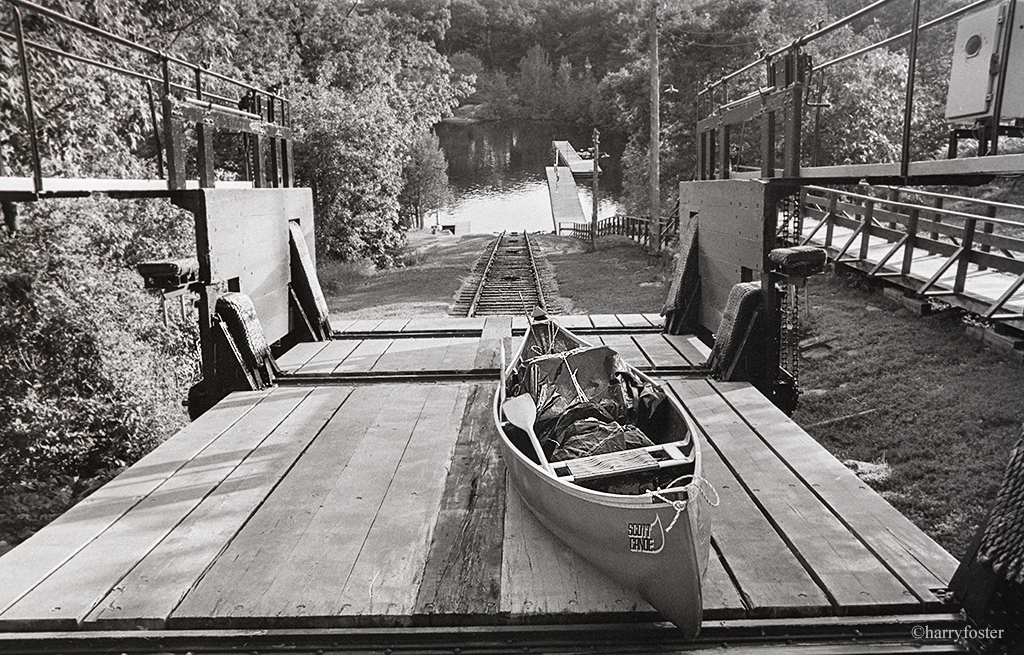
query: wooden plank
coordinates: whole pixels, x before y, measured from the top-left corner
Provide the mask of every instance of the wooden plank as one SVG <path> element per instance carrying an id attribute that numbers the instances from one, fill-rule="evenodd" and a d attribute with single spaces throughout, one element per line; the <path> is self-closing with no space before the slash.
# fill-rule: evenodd
<path id="1" fill-rule="evenodd" d="M 292 373 L 305 364 L 330 343 L 329 341 L 318 341 L 316 342 L 303 342 L 296 344 L 279 358 L 276 360 L 279 367 L 286 373 Z"/>
<path id="2" fill-rule="evenodd" d="M 194 458 L 267 396 L 268 390 L 232 394 L 115 478 L 76 505 L 24 542 L 0 558 L 0 611 L 5 610 L 21 596 L 33 588 L 106 530 L 137 504 L 156 490 L 171 476 Z"/>
<path id="3" fill-rule="evenodd" d="M 75 629 L 86 616 L 114 587 L 125 575 L 234 470 L 238 463 L 254 450 L 309 393 L 309 389 L 279 388 L 243 416 L 207 447 L 63 565 L 0 615 L 0 626 L 4 629 Z"/>
<path id="4" fill-rule="evenodd" d="M 788 545 L 730 469 L 725 464 L 715 449 L 705 445 L 702 449 L 702 460 L 705 478 L 715 487 L 720 499 L 719 507 L 712 511 L 712 532 L 715 544 L 736 580 L 748 608 L 750 617 L 769 617 L 779 615 L 820 615 L 830 613 L 831 607 L 829 600 Z M 694 418 L 699 422 L 706 417 L 698 412 Z"/>
<path id="5" fill-rule="evenodd" d="M 322 387 L 313 390 L 295 410 L 211 493 L 155 548 L 142 560 L 86 618 L 85 625 L 92 629 L 162 629 L 173 610 L 254 512 L 351 393 L 352 388 Z"/>
<path id="6" fill-rule="evenodd" d="M 480 340 L 474 337 L 456 337 L 451 339 L 449 344 L 439 365 L 439 370 L 448 371 L 470 371 L 474 370 L 480 346 Z"/>
<path id="7" fill-rule="evenodd" d="M 725 568 L 713 543 L 706 569 L 702 578 L 701 590 L 704 620 L 720 620 L 744 618 L 747 612 L 740 594 Z"/>
<path id="8" fill-rule="evenodd" d="M 614 314 L 593 314 L 589 316 L 594 327 L 599 329 L 606 328 L 611 328 L 616 329 L 622 327 L 622 324 Z"/>
<path id="9" fill-rule="evenodd" d="M 393 340 L 391 346 L 384 352 L 371 369 L 372 372 L 408 372 L 430 370 L 438 370 L 444 358 L 445 352 L 452 342 L 452 338 L 404 338 Z"/>
<path id="10" fill-rule="evenodd" d="M 372 332 L 381 323 L 383 319 L 360 319 L 352 321 L 352 323 L 344 328 L 343 333 L 359 333 Z"/>
<path id="11" fill-rule="evenodd" d="M 650 361 L 643 352 L 637 345 L 630 335 L 603 335 L 601 338 L 604 344 L 615 350 L 628 363 L 634 366 L 641 367 L 647 367 L 652 365 Z"/>
<path id="12" fill-rule="evenodd" d="M 549 620 L 560 618 L 567 622 L 621 618 L 628 612 L 635 613 L 630 620 L 655 620 L 657 613 L 634 592 L 625 589 L 588 563 L 555 537 L 536 520 L 506 476 L 506 504 L 501 589 L 501 612 L 509 614 L 512 623 L 529 622 L 537 616 Z"/>
<path id="13" fill-rule="evenodd" d="M 662 334 L 633 334 L 633 339 L 655 367 L 693 366 L 692 362 L 688 360 L 666 340 Z"/>
<path id="14" fill-rule="evenodd" d="M 617 317 L 620 323 L 627 328 L 648 328 L 652 327 L 651 322 L 642 314 L 619 314 Z"/>
<path id="15" fill-rule="evenodd" d="M 394 341 L 390 339 L 368 339 L 360 342 L 348 357 L 335 368 L 335 373 L 364 373 L 370 371 L 384 352 L 388 349 Z"/>
<path id="16" fill-rule="evenodd" d="M 415 615 L 429 614 L 432 621 L 447 622 L 457 616 L 459 621 L 496 616 L 500 608 L 500 599 L 505 503 L 505 471 L 497 441 L 493 433 L 492 400 L 497 384 L 473 385 L 462 422 L 415 606 Z"/>
<path id="17" fill-rule="evenodd" d="M 681 380 L 668 383 L 707 434 L 708 440 L 779 532 L 815 580 L 825 591 L 838 612 L 909 610 L 920 608 L 920 603 L 900 581 L 850 532 L 761 440 L 705 380 Z"/>
<path id="18" fill-rule="evenodd" d="M 441 332 L 457 330 L 482 330 L 484 325 L 484 317 L 413 317 L 402 330 L 406 332 Z"/>
<path id="19" fill-rule="evenodd" d="M 654 313 L 646 313 L 642 315 L 651 323 L 652 327 L 656 327 L 661 328 L 664 324 L 664 318 L 660 314 Z"/>
<path id="20" fill-rule="evenodd" d="M 322 349 L 305 364 L 294 372 L 300 374 L 330 374 L 354 351 L 361 341 L 354 339 L 339 339 L 330 341 L 327 346 Z"/>
<path id="21" fill-rule="evenodd" d="M 378 385 L 356 388 L 299 461 L 171 615 L 170 628 L 202 628 L 265 627 L 310 624 L 298 623 L 297 616 L 322 614 L 340 594 L 394 474 L 427 396 L 427 386 Z"/>
<path id="22" fill-rule="evenodd" d="M 355 321 L 351 319 L 341 319 L 331 318 L 331 325 L 332 333 L 341 334 L 352 325 Z"/>
<path id="23" fill-rule="evenodd" d="M 845 525 L 854 533 L 925 603 L 935 604 L 939 602 L 933 590 L 946 588 L 959 562 L 876 493 L 872 489 L 752 387 L 735 383 L 713 383 L 720 393 L 758 433 L 763 441 L 783 458 L 807 487 L 840 517 Z"/>
<path id="24" fill-rule="evenodd" d="M 399 332 L 403 330 L 409 322 L 409 318 L 391 318 L 382 320 L 373 330 L 373 332 Z"/>
<path id="25" fill-rule="evenodd" d="M 406 618 L 412 615 L 447 476 L 470 389 L 465 385 L 430 385 L 428 396 L 396 471 L 358 555 L 340 598 L 333 606 L 327 605 L 323 608 L 329 615 Z"/>
<path id="26" fill-rule="evenodd" d="M 710 352 L 697 338 L 689 335 L 678 335 L 662 334 L 663 338 L 669 343 L 692 365 L 698 366 L 705 364 Z"/>
<path id="27" fill-rule="evenodd" d="M 479 347 L 474 364 L 474 369 L 499 368 L 499 352 L 501 340 L 505 338 L 511 338 L 512 322 L 512 316 L 487 316 L 485 321 L 479 342 Z M 506 352 L 508 358 L 512 353 Z"/>
<path id="28" fill-rule="evenodd" d="M 588 315 L 564 315 L 554 318 L 558 323 L 566 329 L 571 330 L 583 328 L 588 329 L 594 327 L 593 323 Z"/>

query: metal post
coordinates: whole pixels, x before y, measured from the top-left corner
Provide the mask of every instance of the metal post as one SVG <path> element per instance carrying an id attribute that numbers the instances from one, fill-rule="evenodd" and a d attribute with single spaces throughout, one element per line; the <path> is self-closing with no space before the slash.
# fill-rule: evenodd
<path id="1" fill-rule="evenodd" d="M 599 198 L 598 193 L 600 150 L 600 135 L 599 131 L 596 127 L 593 131 L 593 163 L 592 186 L 592 211 L 591 234 L 591 245 L 596 251 L 596 241 L 598 225 L 598 210 Z"/>
<path id="2" fill-rule="evenodd" d="M 1014 34 L 1016 1 L 1007 3 L 1006 15 L 1004 21 L 1004 36 L 1000 55 L 998 79 L 993 107 L 991 146 L 988 153 L 993 155 L 998 154 L 999 132 L 999 126 L 1002 115 L 1002 108 L 1007 75 L 1010 64 L 1010 47 Z"/>
<path id="3" fill-rule="evenodd" d="M 660 200 L 660 84 L 658 38 L 658 0 L 652 0 L 651 4 L 650 25 L 650 73 L 651 95 L 650 148 L 650 202 L 651 250 L 656 253 L 661 251 Z"/>
<path id="4" fill-rule="evenodd" d="M 15 17 L 15 25 L 19 58 L 24 94 L 26 116 L 33 162 L 33 175 L 35 192 L 40 193 L 43 187 L 42 180 L 41 162 L 35 121 L 27 54 L 23 30 L 21 11 L 15 6 L 13 9 Z"/>
<path id="5" fill-rule="evenodd" d="M 904 178 L 908 177 L 909 172 L 911 137 L 911 122 L 913 107 L 913 98 L 915 79 L 917 51 L 919 32 L 921 0 L 914 0 L 912 14 L 912 24 L 908 56 L 908 68 L 902 141 L 901 171 L 900 175 Z"/>
<path id="6" fill-rule="evenodd" d="M 165 177 L 164 173 L 163 156 L 163 148 L 160 136 L 153 93 L 152 84 L 147 81 L 146 86 L 150 110 L 150 114 L 156 148 L 156 155 L 159 178 L 163 179 Z"/>

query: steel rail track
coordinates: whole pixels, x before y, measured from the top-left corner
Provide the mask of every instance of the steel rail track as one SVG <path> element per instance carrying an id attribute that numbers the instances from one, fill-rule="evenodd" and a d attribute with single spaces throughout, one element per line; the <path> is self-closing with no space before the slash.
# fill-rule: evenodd
<path id="1" fill-rule="evenodd" d="M 512 233 L 504 232 L 493 241 L 485 261 L 482 257 L 478 262 L 474 274 L 477 279 L 471 297 L 466 287 L 454 305 L 451 314 L 470 317 L 492 315 L 517 315 L 529 313 L 536 305 L 547 311 L 549 303 L 545 295 L 545 290 L 533 244 L 526 233 Z"/>
<path id="2" fill-rule="evenodd" d="M 569 653 L 592 652 L 627 655 L 656 652 L 728 652 L 732 647 L 743 652 L 814 654 L 824 652 L 848 655 L 951 653 L 967 652 L 954 642 L 927 642 L 914 638 L 914 627 L 925 625 L 934 630 L 961 630 L 965 623 L 958 613 L 869 617 L 825 617 L 798 619 L 745 619 L 706 621 L 697 640 L 687 641 L 668 623 L 602 623 L 551 625 L 500 625 L 374 628 L 272 629 L 265 628 L 92 631 L 33 633 L 0 633 L 0 652 L 11 655 L 84 655 L 117 653 L 144 655 L 159 653 L 167 655 L 321 655 L 325 653 L 370 653 L 404 655 L 501 655 L 511 653 Z"/>

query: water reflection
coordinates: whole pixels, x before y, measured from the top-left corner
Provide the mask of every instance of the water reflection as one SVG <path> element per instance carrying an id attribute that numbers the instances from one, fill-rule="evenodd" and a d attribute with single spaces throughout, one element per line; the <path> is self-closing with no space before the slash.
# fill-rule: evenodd
<path id="1" fill-rule="evenodd" d="M 425 224 L 457 225 L 460 232 L 489 233 L 505 230 L 550 231 L 554 230 L 544 169 L 553 164 L 552 140 L 567 140 L 580 150 L 591 144 L 591 130 L 577 126 L 543 122 L 516 122 L 444 123 L 437 126 L 437 133 L 448 160 L 450 181 L 454 199 L 450 206 L 429 217 Z M 619 163 L 621 145 L 613 138 L 602 137 L 602 149 L 613 155 L 602 161 L 599 218 L 616 214 L 621 186 Z M 585 216 L 590 217 L 592 201 L 588 182 L 580 182 L 580 196 Z"/>

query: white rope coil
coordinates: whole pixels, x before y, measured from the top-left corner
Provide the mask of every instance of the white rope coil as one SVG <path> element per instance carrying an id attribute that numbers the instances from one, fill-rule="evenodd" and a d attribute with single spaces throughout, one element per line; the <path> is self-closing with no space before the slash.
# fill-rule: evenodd
<path id="1" fill-rule="evenodd" d="M 712 484 L 701 476 L 693 476 L 691 482 L 675 491 L 686 491 L 688 498 L 691 492 L 699 493 L 708 503 L 712 507 L 717 507 L 720 503 L 720 498 Z M 674 484 L 687 476 L 682 476 L 672 481 L 665 489 L 651 490 L 645 491 L 646 495 L 656 498 L 672 506 L 676 513 L 671 522 L 665 531 L 670 532 L 677 522 L 680 515 L 687 509 L 688 499 L 669 499 L 662 493 L 670 490 Z M 714 496 L 714 501 L 709 497 L 707 491 L 711 492 Z"/>

